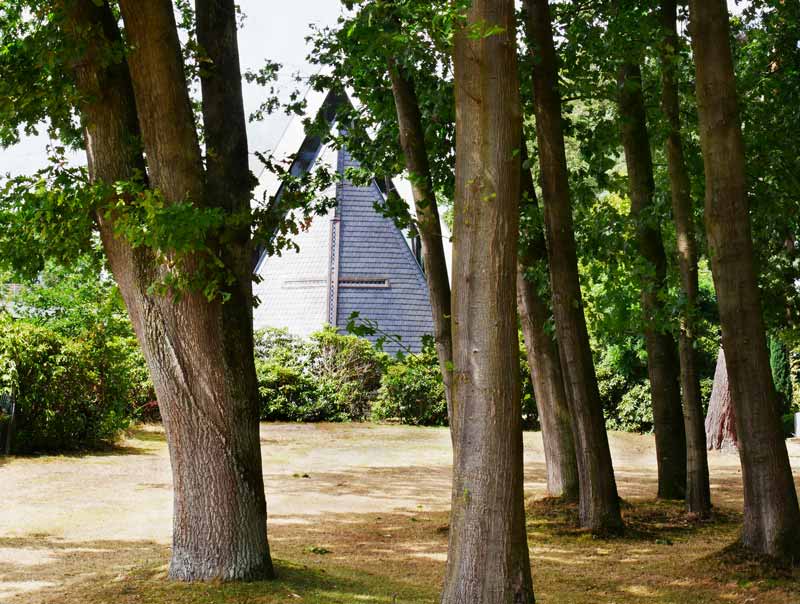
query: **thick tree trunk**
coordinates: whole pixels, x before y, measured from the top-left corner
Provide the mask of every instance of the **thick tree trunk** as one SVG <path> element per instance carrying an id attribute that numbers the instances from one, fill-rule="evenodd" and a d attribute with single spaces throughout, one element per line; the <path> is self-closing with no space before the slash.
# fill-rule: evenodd
<path id="1" fill-rule="evenodd" d="M 704 426 L 708 450 L 718 450 L 734 448 L 738 448 L 738 443 L 736 427 L 736 416 L 731 395 L 724 350 L 720 348 L 717 361 L 713 385 Z"/>
<path id="2" fill-rule="evenodd" d="M 706 181 L 705 219 L 731 393 L 734 405 L 744 488 L 744 510 L 743 545 L 755 552 L 793 561 L 800 559 L 800 509 L 776 403 L 776 396 L 772 382 L 754 260 L 745 174 L 745 152 L 739 118 L 726 3 L 722 0 L 690 0 L 692 42 L 696 66 L 696 86 Z"/>
<path id="3" fill-rule="evenodd" d="M 550 312 L 546 300 L 542 298 L 535 284 L 525 279 L 525 270 L 547 262 L 546 244 L 543 231 L 527 235 L 525 246 L 520 248 L 517 275 L 517 304 L 531 372 L 531 377 L 541 428 L 546 464 L 548 495 L 570 501 L 578 501 L 579 491 L 578 470 L 571 420 L 557 344 L 546 328 Z M 531 173 L 524 163 L 526 157 L 525 144 L 523 140 L 521 156 L 523 160 L 521 187 L 521 203 L 536 205 L 536 194 Z"/>
<path id="4" fill-rule="evenodd" d="M 422 245 L 422 252 L 433 317 L 437 355 L 444 382 L 449 414 L 452 421 L 452 371 L 451 292 L 445 257 L 438 207 L 434 191 L 418 100 L 413 82 L 401 66 L 390 59 L 389 68 L 398 120 L 401 145 L 412 185 L 418 229 Z"/>
<path id="5" fill-rule="evenodd" d="M 631 202 L 631 216 L 636 225 L 639 252 L 647 265 L 641 277 L 641 298 L 654 424 L 658 471 L 658 497 L 668 499 L 681 499 L 685 496 L 686 482 L 686 442 L 681 403 L 677 346 L 671 333 L 661 324 L 665 321 L 663 300 L 667 284 L 667 262 L 659 224 L 651 218 L 655 190 L 652 159 L 650 147 L 640 69 L 637 63 L 627 63 L 621 66 L 619 73 L 619 108 L 622 138 L 627 167 Z"/>
<path id="6" fill-rule="evenodd" d="M 536 290 L 535 285 L 525 278 L 525 268 L 521 263 L 518 267 L 517 284 L 518 306 L 524 339 L 526 344 L 528 362 L 531 368 L 531 376 L 541 428 L 546 466 L 548 496 L 577 502 L 579 494 L 578 470 L 568 405 L 566 397 L 557 345 L 545 328 L 549 309 Z"/>
<path id="7" fill-rule="evenodd" d="M 466 23 L 457 31 L 454 52 L 456 95 L 456 187 L 455 200 L 453 306 L 453 421 L 454 469 L 448 557 L 442 600 L 443 604 L 495 604 L 501 602 L 534 603 L 524 510 L 521 417 L 515 294 L 520 168 L 519 151 L 521 126 L 516 53 L 514 4 L 512 0 L 474 0 L 466 15 Z M 483 28 L 493 30 L 488 36 L 473 34 Z"/>
<path id="8" fill-rule="evenodd" d="M 148 287 L 164 273 L 149 249 L 133 248 L 114 233 L 114 216 L 98 215 L 104 247 L 150 369 L 167 434 L 173 471 L 174 493 L 173 550 L 169 576 L 180 579 L 251 579 L 272 573 L 266 536 L 266 520 L 252 351 L 246 338 L 237 351 L 224 333 L 238 327 L 226 324 L 226 315 L 237 311 L 192 293 L 176 300 L 148 295 Z M 147 156 L 150 182 L 170 201 L 189 199 L 204 203 L 204 176 L 186 90 L 171 2 L 123 3 L 128 39 L 135 48 L 130 57 L 131 72 L 126 63 L 107 63 L 105 41 L 119 42 L 116 22 L 107 4 L 96 6 L 92 0 L 69 0 L 69 32 L 79 37 L 92 30 L 86 59 L 76 67 L 77 83 L 86 100 L 81 108 L 85 129 L 90 172 L 94 180 L 111 183 L 143 173 L 144 163 L 140 149 L 133 144 L 141 131 Z M 237 309 L 247 317 L 250 311 L 248 304 Z"/>
<path id="9" fill-rule="evenodd" d="M 527 20 L 535 67 L 533 75 L 534 101 L 550 273 L 557 338 L 571 412 L 580 480 L 580 521 L 582 526 L 598 533 L 620 532 L 623 527 L 608 440 L 584 314 L 578 274 L 578 269 L 561 114 L 561 101 L 558 89 L 557 65 L 548 0 L 525 0 Z"/>
<path id="10" fill-rule="evenodd" d="M 681 132 L 680 109 L 677 80 L 677 66 L 679 42 L 676 26 L 677 16 L 677 0 L 661 0 L 661 21 L 663 32 L 660 48 L 662 77 L 661 106 L 668 125 L 666 146 L 673 215 L 677 240 L 677 252 L 682 288 L 685 299 L 679 338 L 679 351 L 684 420 L 687 446 L 686 508 L 688 512 L 702 518 L 709 517 L 711 510 L 709 476 L 697 355 L 695 347 L 695 316 L 699 291 L 697 261 L 690 179 L 684 155 Z"/>

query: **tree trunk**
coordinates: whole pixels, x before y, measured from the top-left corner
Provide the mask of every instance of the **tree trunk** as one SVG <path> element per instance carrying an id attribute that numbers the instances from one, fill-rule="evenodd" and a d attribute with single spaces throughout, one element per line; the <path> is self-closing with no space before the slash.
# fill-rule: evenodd
<path id="1" fill-rule="evenodd" d="M 448 414 L 452 420 L 452 369 L 451 294 L 443 244 L 439 213 L 434 191 L 419 105 L 413 82 L 402 67 L 390 59 L 389 68 L 400 133 L 400 140 L 412 188 L 417 220 L 417 225 L 422 245 L 422 253 L 433 316 L 437 354 L 443 378 L 448 405 Z"/>
<path id="2" fill-rule="evenodd" d="M 720 450 L 738 447 L 735 414 L 729 386 L 729 382 L 725 358 L 724 350 L 720 347 L 715 373 L 713 386 L 704 427 L 709 450 Z"/>
<path id="3" fill-rule="evenodd" d="M 578 269 L 561 114 L 561 101 L 558 89 L 557 63 L 548 0 L 525 0 L 528 31 L 535 64 L 533 75 L 534 101 L 550 273 L 557 338 L 571 412 L 580 480 L 580 521 L 582 526 L 598 533 L 620 532 L 623 527 L 608 440 L 584 314 L 578 274 Z"/>
<path id="4" fill-rule="evenodd" d="M 501 602 L 534 603 L 524 510 L 521 415 L 515 294 L 520 168 L 519 151 L 521 123 L 516 53 L 514 4 L 512 0 L 474 0 L 455 38 L 454 63 L 456 90 L 456 169 L 453 300 L 453 429 L 454 469 L 448 559 L 442 598 L 442 604 L 495 604 Z M 473 33 L 484 28 L 491 30 L 487 36 Z"/>
<path id="5" fill-rule="evenodd" d="M 743 545 L 754 552 L 794 561 L 800 559 L 800 509 L 776 403 L 776 396 L 771 377 L 754 257 L 745 174 L 745 152 L 739 118 L 726 3 L 722 0 L 690 0 L 692 41 L 696 66 L 696 86 L 706 181 L 705 219 L 732 399 L 734 404 L 744 487 L 744 510 Z"/>
<path id="6" fill-rule="evenodd" d="M 659 223 L 652 218 L 655 187 L 640 68 L 637 63 L 627 63 L 621 66 L 619 74 L 619 108 L 622 138 L 627 167 L 631 202 L 631 216 L 636 225 L 638 247 L 645 264 L 641 277 L 641 297 L 655 433 L 658 473 L 658 498 L 681 499 L 685 496 L 686 482 L 686 442 L 681 403 L 677 349 L 674 339 L 665 326 L 663 296 L 667 286 L 667 262 Z"/>
<path id="7" fill-rule="evenodd" d="M 241 329 L 225 320 L 237 312 L 249 317 L 249 301 L 239 308 L 235 291 L 233 305 L 225 309 L 219 301 L 209 302 L 200 294 L 189 293 L 177 300 L 148 294 L 148 287 L 164 273 L 150 250 L 133 247 L 114 232 L 114 216 L 101 213 L 98 217 L 104 247 L 133 324 L 155 386 L 169 444 L 174 487 L 173 550 L 169 576 L 179 579 L 252 579 L 273 574 L 266 536 L 266 511 L 263 486 L 251 338 L 234 346 L 225 331 Z M 106 41 L 120 42 L 116 22 L 107 3 L 97 7 L 92 0 L 70 0 L 68 32 L 80 38 L 87 31 L 104 32 L 105 41 L 98 34 L 90 37 L 86 59 L 76 68 L 77 82 L 86 99 L 81 108 L 85 127 L 89 168 L 93 180 L 111 183 L 145 173 L 141 151 L 133 143 L 141 132 L 147 157 L 149 181 L 170 201 L 190 199 L 204 204 L 204 175 L 186 89 L 171 2 L 122 3 L 128 38 L 134 47 L 128 63 L 108 63 Z"/>
<path id="8" fill-rule="evenodd" d="M 550 312 L 546 300 L 542 298 L 535 284 L 525 278 L 526 269 L 548 262 L 543 230 L 536 233 L 530 234 L 525 246 L 520 248 L 517 272 L 517 304 L 531 372 L 531 377 L 541 428 L 546 464 L 548 495 L 570 501 L 577 501 L 579 494 L 578 470 L 570 415 L 557 344 L 546 328 Z M 521 156 L 523 161 L 521 188 L 521 202 L 536 205 L 536 194 L 530 170 L 523 165 L 527 156 L 523 139 Z"/>
<path id="9" fill-rule="evenodd" d="M 677 80 L 677 68 L 679 41 L 676 28 L 677 14 L 677 0 L 661 0 L 661 19 L 663 31 L 660 49 L 662 77 L 661 106 L 668 125 L 666 147 L 673 213 L 677 242 L 677 252 L 682 291 L 685 298 L 679 337 L 679 351 L 684 420 L 687 445 L 686 507 L 688 512 L 702 518 L 709 517 L 711 510 L 709 476 L 697 355 L 695 347 L 695 318 L 699 290 L 697 261 L 690 179 L 684 155 L 681 132 L 680 109 Z"/>

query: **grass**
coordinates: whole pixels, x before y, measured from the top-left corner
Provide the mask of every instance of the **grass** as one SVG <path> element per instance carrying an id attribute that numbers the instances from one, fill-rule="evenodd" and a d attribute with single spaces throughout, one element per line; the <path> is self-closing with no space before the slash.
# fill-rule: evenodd
<path id="1" fill-rule="evenodd" d="M 9 485 L 7 512 L 0 520 L 0 576 L 0 603 L 5 604 L 356 604 L 362 602 L 397 604 L 437 603 L 446 561 L 449 493 L 449 436 L 444 432 L 397 427 L 313 426 L 264 426 L 263 437 L 270 520 L 270 542 L 278 578 L 267 582 L 184 584 L 167 580 L 170 490 L 168 456 L 161 432 L 137 429 L 116 456 L 17 458 L 2 468 L 4 484 Z M 651 438 L 613 435 L 626 531 L 620 538 L 596 538 L 577 527 L 577 506 L 538 496 L 544 476 L 539 441 L 527 434 L 527 527 L 536 595 L 538 604 L 719 604 L 800 604 L 800 570 L 773 568 L 768 561 L 750 558 L 734 546 L 741 524 L 741 485 L 736 458 L 712 457 L 716 514 L 710 523 L 690 520 L 679 503 L 654 501 L 655 481 Z M 136 455 L 126 454 L 126 448 L 140 449 Z"/>
<path id="2" fill-rule="evenodd" d="M 152 544 L 145 550 L 135 543 L 95 544 L 118 554 L 124 551 L 129 558 L 126 571 L 114 574 L 99 566 L 96 572 L 34 601 L 67 604 L 279 604 L 303 602 L 319 604 L 350 604 L 362 602 L 394 604 L 435 603 L 442 578 L 447 538 L 447 514 L 422 512 L 417 514 L 382 514 L 332 518 L 313 528 L 282 527 L 272 532 L 273 545 L 278 579 L 264 582 L 184 584 L 167 580 L 168 547 Z M 679 503 L 647 500 L 624 503 L 623 508 L 627 528 L 625 536 L 601 540 L 575 527 L 576 507 L 551 500 L 529 501 L 527 521 L 537 602 L 564 604 L 630 604 L 648 602 L 671 604 L 697 604 L 727 602 L 762 604 L 786 604 L 800 602 L 800 571 L 771 568 L 765 561 L 749 559 L 730 544 L 735 540 L 741 519 L 737 512 L 719 509 L 713 521 L 700 523 L 687 519 Z M 74 544 L 64 544 L 64 552 L 74 550 Z M 98 562 L 109 554 L 98 551 Z"/>

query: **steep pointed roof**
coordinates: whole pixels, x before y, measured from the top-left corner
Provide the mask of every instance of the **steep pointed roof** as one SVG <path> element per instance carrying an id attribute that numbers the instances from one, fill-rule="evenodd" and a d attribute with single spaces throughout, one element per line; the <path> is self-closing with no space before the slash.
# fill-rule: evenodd
<path id="1" fill-rule="evenodd" d="M 333 153 L 340 180 L 336 187 L 337 206 L 323 216 L 317 216 L 294 238 L 300 252 L 284 251 L 281 256 L 269 257 L 262 251 L 255 270 L 261 280 L 254 291 L 262 302 L 254 312 L 255 328 L 280 327 L 304 338 L 328 323 L 344 330 L 352 313 L 358 312 L 361 319 L 376 325 L 381 334 L 400 339 L 400 345 L 388 339 L 384 348 L 390 352 L 406 348 L 416 351 L 421 350 L 423 336 L 433 333 L 431 309 L 424 275 L 404 233 L 374 206 L 385 204 L 384 188 L 374 179 L 366 186 L 357 186 L 345 179 L 345 170 L 359 166 L 344 148 L 336 152 L 324 145 L 318 136 L 305 137 L 290 169 L 295 176 L 310 169 L 318 162 L 333 162 Z M 350 100 L 329 93 L 319 109 L 329 124 L 333 125 L 337 106 Z M 281 188 L 277 189 L 273 203 L 280 204 Z M 392 188 L 392 182 L 385 178 L 382 182 Z"/>

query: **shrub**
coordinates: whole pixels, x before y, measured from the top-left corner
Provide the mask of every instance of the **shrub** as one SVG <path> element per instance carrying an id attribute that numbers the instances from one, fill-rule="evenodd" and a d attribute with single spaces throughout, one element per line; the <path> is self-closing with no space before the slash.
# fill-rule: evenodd
<path id="1" fill-rule="evenodd" d="M 774 337 L 770 337 L 768 340 L 769 357 L 773 381 L 778 399 L 779 411 L 782 415 L 787 414 L 791 411 L 793 400 L 790 358 L 789 352 L 787 348 L 781 341 Z"/>
<path id="2" fill-rule="evenodd" d="M 388 361 L 386 355 L 377 351 L 369 341 L 355 336 L 338 334 L 333 328 L 327 328 L 312 335 L 310 341 L 305 342 L 284 330 L 270 329 L 259 331 L 256 336 L 256 365 L 261 401 L 261 419 L 268 421 L 360 421 L 368 418 L 380 386 L 384 368 Z"/>
<path id="3" fill-rule="evenodd" d="M 522 424 L 524 430 L 536 430 L 540 429 L 540 424 L 538 414 L 538 410 L 533 388 L 531 370 L 527 358 L 527 353 L 522 334 L 520 334 L 520 365 Z"/>
<path id="4" fill-rule="evenodd" d="M 20 453 L 40 451 L 74 450 L 97 446 L 115 439 L 119 431 L 128 426 L 127 411 L 129 403 L 125 370 L 117 364 L 113 348 L 97 346 L 97 341 L 68 339 L 50 330 L 21 321 L 4 320 L 0 326 L 3 332 L 0 342 L 0 361 L 5 368 L 13 367 L 13 371 L 4 371 L 5 388 L 13 387 L 17 395 L 16 404 L 15 434 L 12 445 L 14 451 Z"/>
<path id="5" fill-rule="evenodd" d="M 651 400 L 651 394 L 649 382 L 645 381 L 636 384 L 623 395 L 617 407 L 615 416 L 609 417 L 606 422 L 608 429 L 642 433 L 653 432 L 653 420 Z"/>
<path id="6" fill-rule="evenodd" d="M 427 345 L 419 355 L 409 355 L 399 361 L 389 365 L 383 377 L 377 399 L 372 408 L 372 418 L 377 421 L 396 419 L 406 424 L 430 426 L 445 426 L 448 421 L 445 391 L 436 353 L 433 345 Z"/>
<path id="7" fill-rule="evenodd" d="M 302 370 L 271 362 L 259 362 L 257 366 L 257 372 L 261 405 L 261 419 L 267 421 L 295 421 L 300 422 L 327 421 L 335 421 L 347 418 L 340 418 L 330 417 L 321 401 L 314 380 L 305 374 Z"/>
<path id="8" fill-rule="evenodd" d="M 377 397 L 384 369 L 388 361 L 388 356 L 376 350 L 368 340 L 352 335 L 342 335 L 337 333 L 335 329 L 328 327 L 311 336 L 311 353 L 309 362 L 311 374 L 317 379 L 320 396 L 326 401 L 326 405 L 333 415 L 344 415 L 352 420 L 360 421 L 369 417 L 373 402 Z"/>

